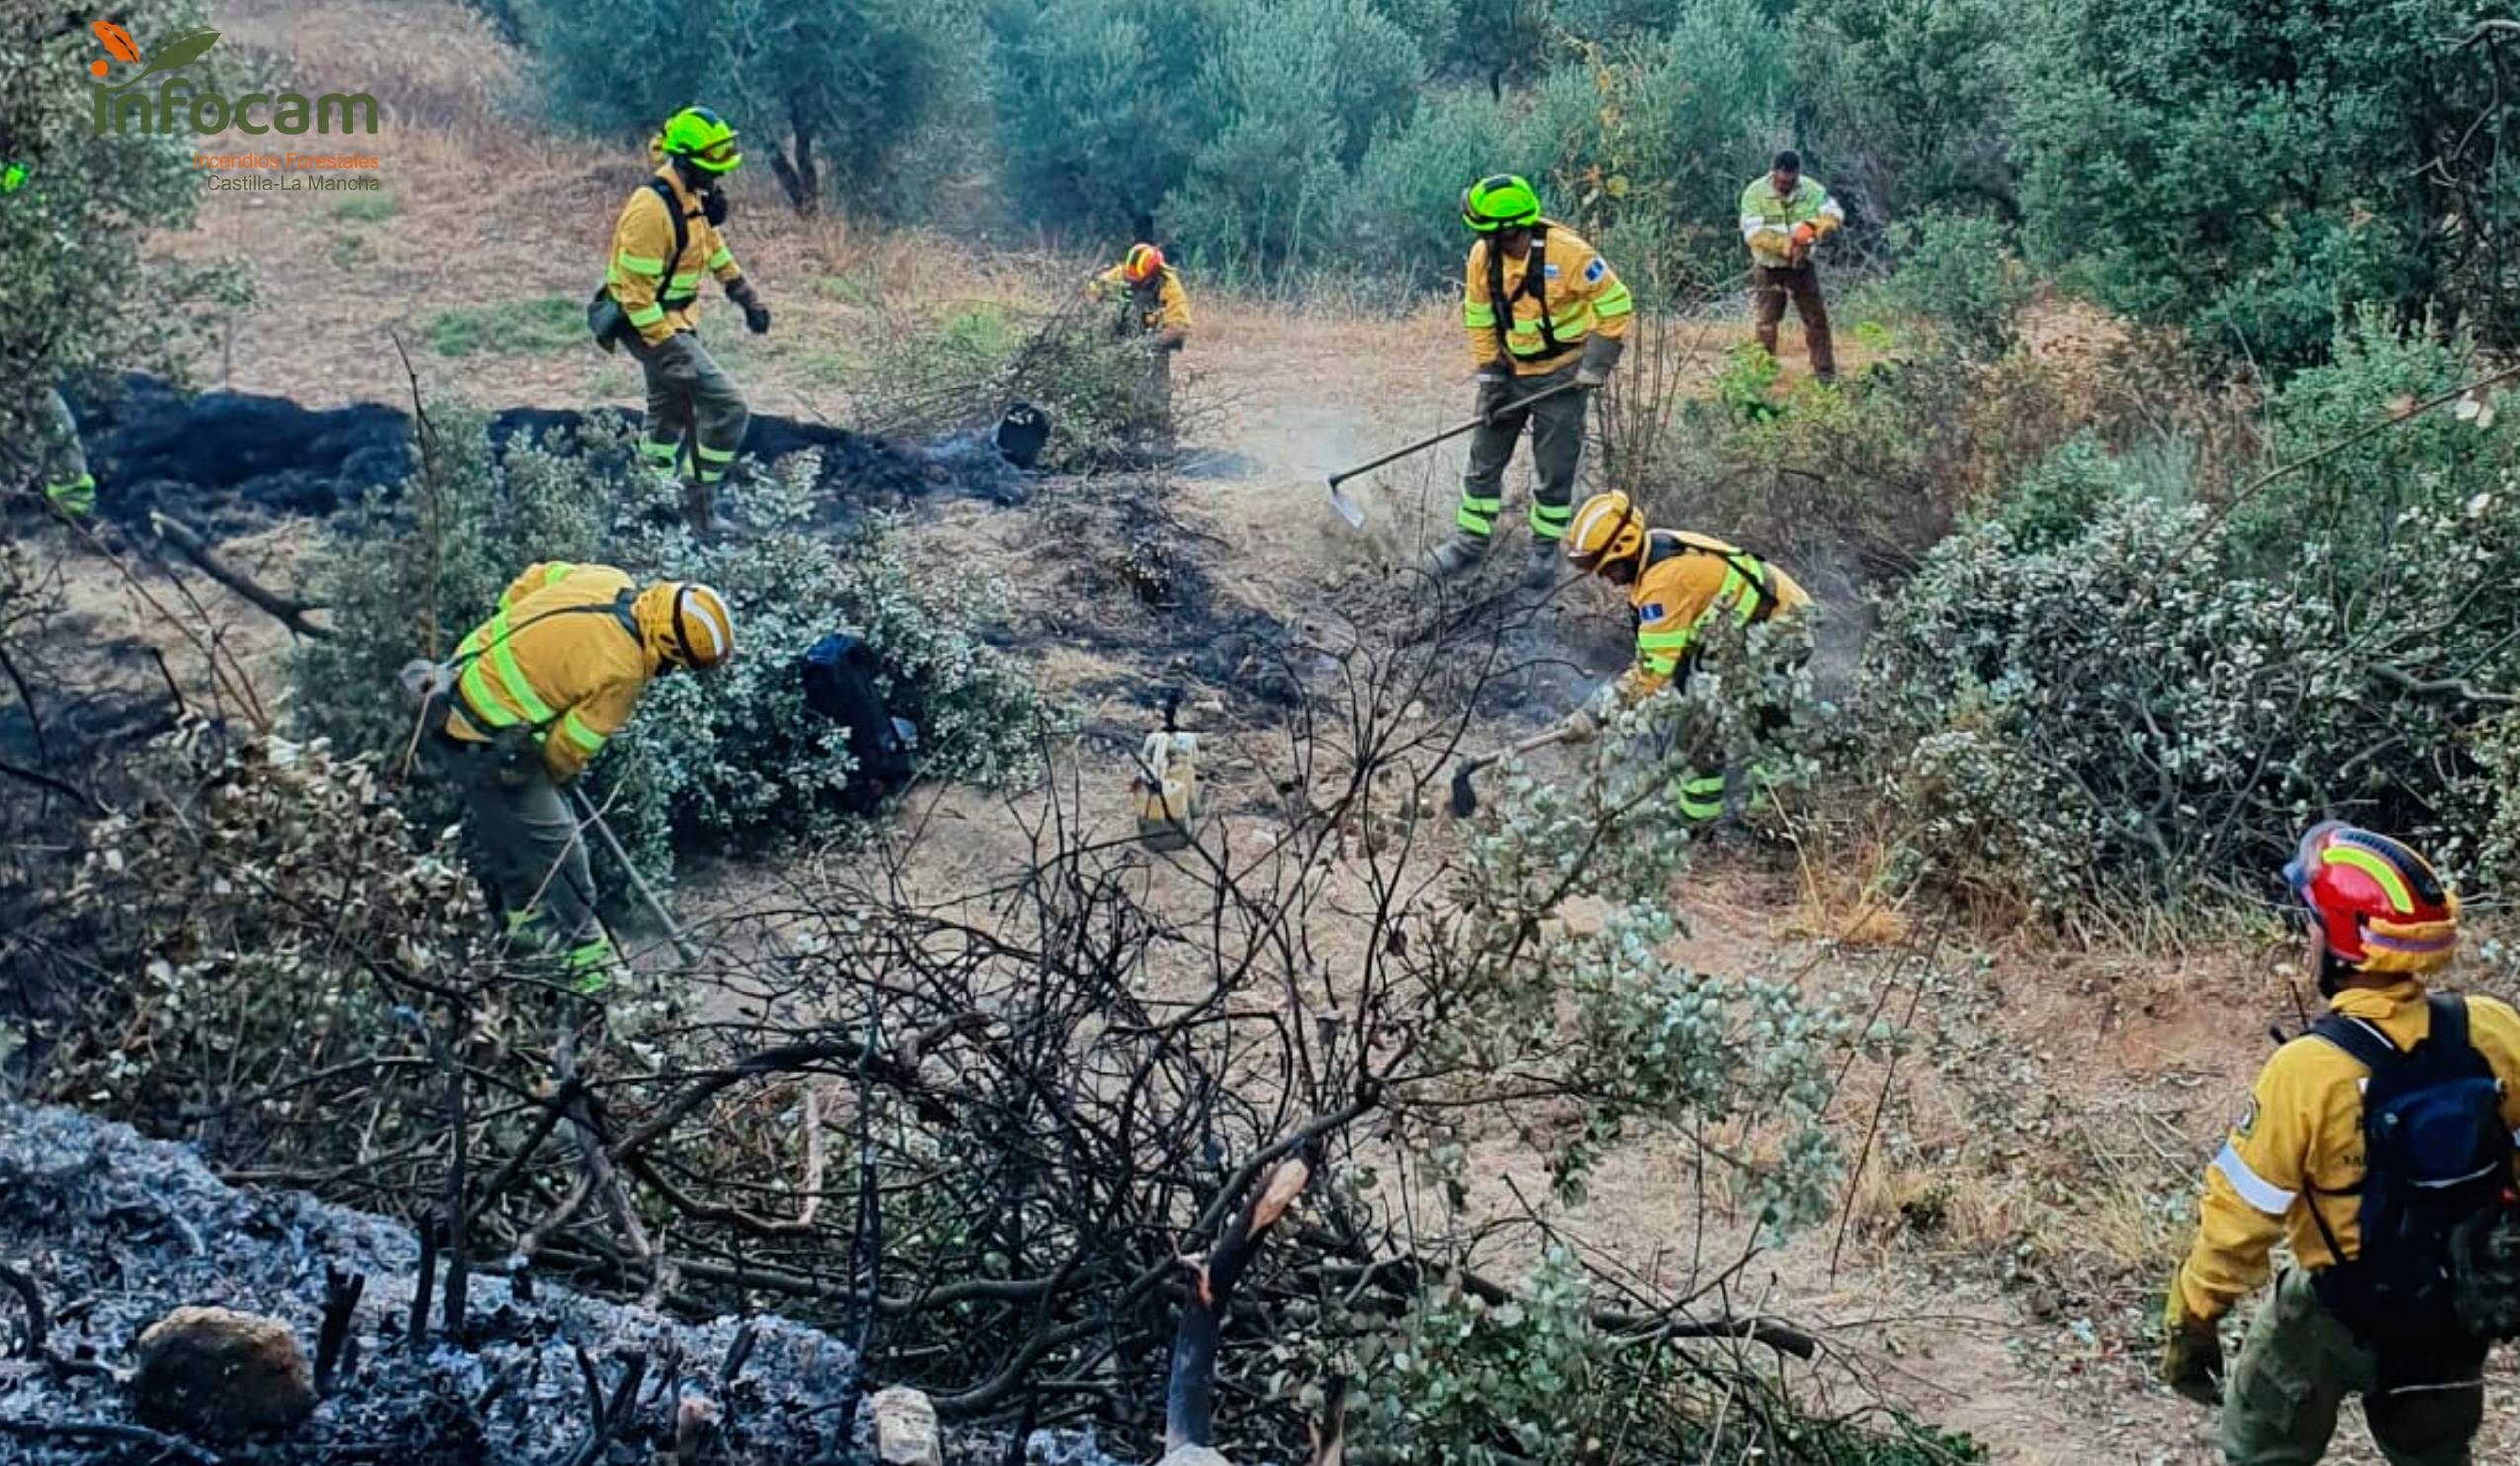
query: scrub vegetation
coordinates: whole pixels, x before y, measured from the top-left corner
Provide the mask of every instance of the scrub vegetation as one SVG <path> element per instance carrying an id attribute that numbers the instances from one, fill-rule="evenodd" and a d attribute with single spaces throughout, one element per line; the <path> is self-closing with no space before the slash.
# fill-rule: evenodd
<path id="1" fill-rule="evenodd" d="M 658 118 L 701 99 L 736 121 L 750 159 L 729 234 L 780 324 L 756 340 L 710 292 L 712 342 L 790 434 L 828 409 L 820 445 L 733 471 L 734 535 L 701 539 L 614 418 L 498 438 L 492 412 L 630 393 L 582 335 L 584 216 L 509 219 L 492 264 L 476 231 L 496 171 L 316 211 L 311 248 L 360 303 L 448 260 L 516 279 L 422 299 L 393 322 L 412 381 L 410 453 L 255 470 L 341 493 L 320 522 L 221 503 L 214 534 L 168 527 L 212 487 L 99 469 L 99 520 L 6 511 L 0 554 L 0 1101 L 73 1105 L 192 1144 L 221 1172 L 408 1222 L 456 1279 L 496 1271 L 515 1314 L 417 1284 L 402 1337 L 446 1353 L 570 1324 L 532 1303 L 536 1275 L 694 1318 L 774 1312 L 841 1340 L 831 1452 L 869 1385 L 924 1389 L 971 1454 L 1040 1428 L 1149 1461 L 1188 1434 L 1249 1459 L 1528 1464 L 1934 1466 L 1990 1458 L 1967 1394 L 2000 1377 L 2048 1412 L 2009 1442 L 2105 1459 L 2185 1459 L 2149 1375 L 2164 1249 L 2269 1019 L 2293 1016 L 2264 960 L 2275 870 L 2306 823 L 2349 819 L 2421 845 L 2487 917 L 2520 875 L 2520 201 L 2513 24 L 2435 0 L 2337 11 L 2184 0 L 473 0 L 408 8 L 504 59 L 509 86 L 394 100 L 433 158 L 510 131 L 561 158 L 548 179 L 633 188 Z M 1392 542 L 1451 513 L 1410 502 L 1401 473 L 1354 483 L 1373 525 L 1349 539 L 1319 509 L 1321 474 L 1461 415 L 1461 188 L 1514 170 L 1632 279 L 1640 303 L 1592 465 L 1664 524 L 1736 539 L 1815 591 L 1814 624 L 1717 630 L 1705 675 L 1622 715 L 1595 743 L 1505 759 L 1456 795 L 1453 771 L 1560 715 L 1627 650 L 1620 607 L 1585 580 L 1538 597 L 1429 590 Z M 596 860 L 629 967 L 597 1015 L 509 946 L 476 888 L 393 673 L 452 647 L 528 561 L 593 561 L 718 586 L 741 621 L 731 666 L 657 683 L 582 784 L 625 846 Z M 110 402 L 123 372 L 229 373 L 243 289 L 175 137 L 89 131 L 85 28 L 0 36 L 0 139 L 31 180 L 0 200 L 0 278 L 42 327 L 0 330 L 0 377 Z M 1789 144 L 1849 215 L 1823 245 L 1845 360 L 1834 385 L 1742 340 L 1740 189 Z M 798 652 L 843 629 L 868 647 L 884 706 L 917 726 L 917 780 L 881 810 L 853 809 L 845 732 L 803 704 Z M 1139 342 L 1078 289 L 1122 237 L 1159 238 L 1199 302 L 1166 421 Z M 1206 817 L 1187 845 L 1146 844 L 1121 801 L 1162 720 L 1199 733 Z M 1936 1362 L 1868 1288 L 1923 1319 L 2011 1309 L 2009 1344 Z M 673 1411 L 632 1391 L 560 1459 L 665 1449 Z M 1710 768 L 1743 776 L 1720 831 L 1683 820 L 1669 786 Z M 1015 399 L 1056 424 L 1027 473 L 985 436 Z M 122 21 L 143 40 L 215 20 L 191 0 L 137 0 Z M 0 389 L 0 485 L 43 402 Z M 306 359 L 301 383 L 389 349 L 376 332 Z M 398 1451 L 461 1451 L 412 1408 Z M 152 427 L 105 412 L 99 442 L 140 444 Z M 699 1460 L 752 1460 L 733 1419 Z M 350 1361 L 340 1391 L 399 1389 Z"/>

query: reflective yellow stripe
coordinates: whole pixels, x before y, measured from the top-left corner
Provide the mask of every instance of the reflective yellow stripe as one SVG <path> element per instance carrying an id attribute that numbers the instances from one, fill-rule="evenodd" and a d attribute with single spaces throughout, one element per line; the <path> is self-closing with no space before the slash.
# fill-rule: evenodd
<path id="1" fill-rule="evenodd" d="M 694 447 L 699 457 L 705 461 L 719 463 L 731 462 L 737 454 L 733 449 L 714 449 L 704 444 L 695 443 Z"/>
<path id="2" fill-rule="evenodd" d="M 1653 631 L 1640 631 L 1636 638 L 1639 647 L 1654 649 L 1675 649 L 1685 647 L 1693 639 L 1695 631 L 1689 627 L 1675 630 Z"/>
<path id="3" fill-rule="evenodd" d="M 638 446 L 638 451 L 642 457 L 661 462 L 671 462 L 676 455 L 678 444 L 673 441 L 662 441 L 642 439 Z"/>
<path id="4" fill-rule="evenodd" d="M 721 245 L 715 253 L 710 258 L 707 268 L 713 272 L 723 269 L 733 263 L 730 250 Z"/>
<path id="5" fill-rule="evenodd" d="M 660 305 L 651 304 L 647 306 L 626 312 L 626 320 L 633 327 L 643 327 L 661 320 L 666 312 Z"/>
<path id="6" fill-rule="evenodd" d="M 462 696 L 467 716 L 487 730 L 493 731 L 511 726 L 523 720 L 502 705 L 493 694 L 485 665 L 475 660 L 466 669 L 459 680 L 459 689 Z"/>
<path id="7" fill-rule="evenodd" d="M 615 255 L 615 264 L 622 269 L 633 274 L 645 276 L 660 276 L 665 272 L 666 262 L 660 258 L 636 256 L 624 251 Z"/>
<path id="8" fill-rule="evenodd" d="M 1496 317 L 1492 304 L 1484 302 L 1472 302 L 1465 299 L 1464 317 L 1466 326 L 1475 329 L 1488 329 L 1493 327 Z"/>
<path id="9" fill-rule="evenodd" d="M 697 273 L 674 275 L 666 288 L 669 294 L 685 295 L 695 293 L 700 278 Z"/>
<path id="10" fill-rule="evenodd" d="M 1610 286 L 1595 299 L 1593 307 L 1599 316 L 1605 319 L 1628 314 L 1633 311 L 1634 303 L 1632 295 L 1628 288 L 1614 277 Z"/>
<path id="11" fill-rule="evenodd" d="M 606 735 L 597 733 L 583 723 L 576 711 L 572 710 L 562 718 L 560 729 L 563 735 L 583 752 L 591 755 L 600 750 L 606 740 Z"/>
<path id="12" fill-rule="evenodd" d="M 573 564 L 565 562 L 552 562 L 546 568 L 545 583 L 546 588 L 556 584 L 576 568 Z"/>
<path id="13" fill-rule="evenodd" d="M 485 648 L 487 665 L 496 672 L 507 702 L 523 712 L 523 718 L 539 726 L 548 723 L 557 715 L 540 700 L 514 657 L 507 612 L 503 609 L 464 643 L 468 648 L 477 639 Z M 485 721 L 498 728 L 522 721 L 488 695 L 488 682 L 480 676 L 484 663 L 483 655 L 475 655 L 460 683 Z"/>

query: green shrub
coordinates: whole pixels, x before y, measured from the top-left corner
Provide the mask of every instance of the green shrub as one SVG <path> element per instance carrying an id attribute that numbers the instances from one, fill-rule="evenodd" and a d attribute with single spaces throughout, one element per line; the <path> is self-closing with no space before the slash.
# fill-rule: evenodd
<path id="1" fill-rule="evenodd" d="M 2513 327 L 2509 253 L 2491 223 L 2520 216 L 2520 203 L 2471 173 L 2478 160 L 2509 147 L 2520 122 L 2492 101 L 2498 56 L 2457 43 L 2473 13 L 2446 0 L 2325 9 L 2225 6 L 2210 0 L 2140 0 L 2138 4 L 2042 6 L 2020 46 L 2026 67 L 2017 116 L 2022 202 L 2034 259 L 2077 270 L 2113 309 L 2185 326 L 2203 347 L 2281 372 L 2320 360 L 2353 302 L 2380 302 L 2399 321 L 2417 319 L 2452 277 L 2473 284 L 2457 294 L 2500 339 Z"/>
<path id="2" fill-rule="evenodd" d="M 1829 161 L 1824 177 L 1860 227 L 1866 218 L 1898 220 L 1938 210 L 1993 211 L 2009 219 L 2018 216 L 2008 146 L 2021 26 L 2001 0 L 1835 0 L 1829 5 L 1797 7 L 1792 17 L 1793 64 L 1810 152 Z"/>
<path id="3" fill-rule="evenodd" d="M 1424 62 L 1408 35 L 1362 0 L 1282 0 L 1240 10 L 1227 26 L 1222 46 L 1203 72 L 1197 93 L 1218 117 L 1214 133 L 1194 152 L 1185 178 L 1166 206 L 1173 232 L 1204 260 L 1270 275 L 1303 260 L 1330 237 L 1349 169 L 1413 104 L 1424 75 Z"/>
<path id="4" fill-rule="evenodd" d="M 1566 1247 L 1552 1244 L 1506 1295 L 1448 1283 L 1419 1296 L 1395 1326 L 1361 1335 L 1347 1369 L 1361 1381 L 1361 1434 L 1404 1459 L 1434 1466 L 1503 1466 L 1517 1462 L 1781 1460 L 1819 1466 L 1960 1466 L 1987 1459 L 1984 1450 L 1966 1437 L 1921 1429 L 1892 1412 L 1877 1426 L 1816 1419 L 1794 1407 L 1779 1384 L 1716 1356 L 1695 1358 L 1647 1330 L 1610 1327 L 1627 1310 L 1602 1291 Z"/>
<path id="5" fill-rule="evenodd" d="M 1483 89 L 1438 93 L 1422 101 L 1404 123 L 1386 129 L 1370 144 L 1346 190 L 1338 214 L 1338 230 L 1373 271 L 1410 288 L 1435 290 L 1458 286 L 1469 243 L 1459 216 L 1460 194 L 1470 182 L 1494 171 L 1541 171 L 1516 159 L 1507 140 L 1514 129 L 1504 112 Z"/>
<path id="6" fill-rule="evenodd" d="M 1018 217 L 1058 227 L 1117 233 L 1151 216 L 1187 175 L 1192 154 L 1213 135 L 1217 124 L 1195 90 L 1220 45 L 1235 8 L 1221 0 L 1050 0 L 1044 4 L 1002 3 L 990 8 L 989 81 L 1002 159 L 1001 188 Z"/>
<path id="7" fill-rule="evenodd" d="M 1044 730 L 1056 722 L 1020 670 L 970 633 L 987 608 L 984 590 L 909 572 L 873 520 L 840 550 L 806 533 L 810 503 L 804 463 L 736 490 L 735 502 L 760 533 L 731 543 L 695 543 L 674 512 L 675 485 L 631 467 L 628 436 L 599 434 L 585 445 L 514 443 L 494 459 L 479 415 L 442 406 L 425 465 L 393 499 L 375 498 L 336 532 L 310 588 L 332 611 L 339 638 L 305 645 L 294 665 L 299 723 L 343 748 L 401 754 L 413 731 L 390 691 L 394 670 L 414 655 L 446 656 L 528 561 L 552 560 L 616 564 L 637 578 L 703 579 L 726 593 L 742 627 L 742 653 L 720 673 L 660 678 L 585 778 L 615 823 L 657 872 L 671 867 L 671 849 L 743 845 L 843 827 L 835 803 L 851 772 L 841 728 L 803 706 L 795 660 L 823 632 L 846 629 L 862 635 L 889 680 L 888 699 L 921 726 L 921 767 L 927 776 L 999 786 L 1031 777 Z M 451 808 L 425 781 L 418 796 L 442 814 Z"/>
<path id="8" fill-rule="evenodd" d="M 44 387 L 140 367 L 176 373 L 209 335 L 214 316 L 201 305 L 240 305 L 246 297 L 242 276 L 142 255 L 142 238 L 154 230 L 180 235 L 189 227 L 204 197 L 189 135 L 144 131 L 92 133 L 92 82 L 84 63 L 102 55 L 80 15 L 13 6 L 0 44 L 0 164 L 24 168 L 25 182 L 0 200 L 0 292 L 31 313 L 27 325 L 0 332 L 0 491 L 15 490 L 13 449 L 47 431 Z M 208 19 L 197 0 L 137 0 L 111 12 L 148 47 Z M 235 84 L 224 54 L 215 50 L 184 73 L 199 87 Z M 139 70 L 124 63 L 113 80 L 124 81 Z"/>
<path id="9" fill-rule="evenodd" d="M 382 223 L 396 216 L 400 211 L 399 197 L 389 193 L 352 196 L 332 205 L 328 212 L 333 217 L 357 223 Z"/>
<path id="10" fill-rule="evenodd" d="M 575 349 L 588 341 L 583 302 L 564 296 L 545 296 L 523 301 L 451 308 L 431 316 L 426 327 L 432 347 L 441 356 L 460 357 L 483 353 L 545 353 Z"/>
<path id="11" fill-rule="evenodd" d="M 1991 360 L 2010 350 L 2017 336 L 2016 317 L 2033 294 L 2036 283 L 2008 252 L 2004 231 L 1994 220 L 1978 216 L 1932 214 L 1893 224 L 1889 234 L 1899 265 L 1889 287 L 1894 301 L 1940 326 L 1950 346 L 1965 356 Z"/>
<path id="12" fill-rule="evenodd" d="M 2447 342 L 2427 332 L 2401 331 L 2376 310 L 2365 308 L 2337 334 L 2328 364 L 2294 375 L 2270 399 L 2266 411 L 2269 455 L 2275 463 L 2309 458 L 2333 445 L 2345 445 L 2274 482 L 2232 512 L 2235 553 L 2253 567 L 2274 572 L 2301 562 L 2306 552 L 2330 558 L 2353 583 L 2361 583 L 2396 556 L 2409 510 L 2456 508 L 2474 493 L 2496 487 L 2501 473 L 2520 466 L 2520 453 L 2508 431 L 2481 431 L 2450 410 L 2438 409 L 2347 443 L 2377 423 L 2457 388 L 2462 381 L 2484 374 L 2467 342 Z"/>
<path id="13" fill-rule="evenodd" d="M 2354 819 L 2413 840 L 2453 867 L 2507 880 L 2514 785 L 2499 775 L 2511 743 L 2496 700 L 2520 685 L 2520 660 L 2506 630 L 2519 615 L 2520 508 L 2496 479 L 2444 474 L 2427 501 L 2399 510 L 2387 557 L 2352 557 L 2314 540 L 2300 544 L 2292 565 L 2252 568 L 2253 555 L 2201 506 L 2163 502 L 2144 474 L 2099 461 L 2086 446 L 2066 450 L 1985 519 L 1938 547 L 1883 617 L 1856 715 L 1895 804 L 1906 813 L 1919 872 L 1940 885 L 2058 913 L 2127 895 L 2176 905 L 2209 891 L 2249 892 L 2281 859 L 2301 826 L 2321 816 Z"/>
<path id="14" fill-rule="evenodd" d="M 981 33 L 970 7 L 948 0 L 513 0 L 509 8 L 532 63 L 532 95 L 555 120 L 634 143 L 643 142 L 675 109 L 697 103 L 714 108 L 743 134 L 750 167 L 780 172 L 794 194 L 855 214 L 889 210 L 926 180 L 912 171 L 920 129 L 976 96 Z"/>

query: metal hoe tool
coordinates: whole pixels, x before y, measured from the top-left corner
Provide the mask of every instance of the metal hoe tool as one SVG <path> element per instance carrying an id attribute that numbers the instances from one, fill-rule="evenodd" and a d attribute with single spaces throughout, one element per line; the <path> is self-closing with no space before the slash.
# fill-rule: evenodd
<path id="1" fill-rule="evenodd" d="M 1364 463 L 1331 474 L 1327 481 L 1330 506 L 1353 528 L 1362 528 L 1365 522 L 1364 509 L 1341 491 L 1340 486 L 1344 481 L 1486 425 L 1490 419 L 1488 414 L 1482 414 Z M 1497 409 L 1498 413 L 1514 412 L 1578 388 L 1579 383 L 1568 381 Z"/>
<path id="2" fill-rule="evenodd" d="M 1459 763 L 1452 776 L 1450 803 L 1452 813 L 1457 817 L 1468 817 L 1477 809 L 1477 796 L 1470 782 L 1472 775 L 1505 760 L 1562 740 L 1569 733 L 1567 726 L 1561 723 L 1512 746 Z"/>
<path id="3" fill-rule="evenodd" d="M 594 806 L 581 791 L 571 789 L 568 794 L 589 826 L 596 830 L 611 853 L 627 872 L 638 895 L 660 924 L 681 960 L 688 966 L 697 966 L 702 955 L 674 921 L 659 898 Z"/>

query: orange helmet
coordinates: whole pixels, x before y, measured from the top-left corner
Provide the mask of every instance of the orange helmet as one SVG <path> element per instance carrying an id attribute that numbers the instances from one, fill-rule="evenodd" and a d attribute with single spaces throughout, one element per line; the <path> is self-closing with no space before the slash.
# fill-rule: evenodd
<path id="1" fill-rule="evenodd" d="M 1133 285 L 1142 284 L 1159 275 L 1166 268 L 1166 260 L 1159 247 L 1148 243 L 1134 244 L 1122 262 L 1122 274 L 1125 281 Z"/>

